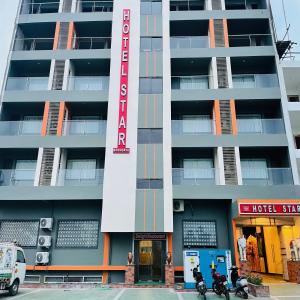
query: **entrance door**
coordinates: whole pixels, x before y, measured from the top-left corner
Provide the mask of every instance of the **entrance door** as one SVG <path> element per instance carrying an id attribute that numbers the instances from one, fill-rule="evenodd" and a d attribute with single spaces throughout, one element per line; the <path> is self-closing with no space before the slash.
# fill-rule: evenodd
<path id="1" fill-rule="evenodd" d="M 265 245 L 267 262 L 268 270 L 269 273 L 279 274 L 283 274 L 283 265 L 281 253 L 280 239 L 279 236 L 277 226 L 263 226 Z"/>
<path id="2" fill-rule="evenodd" d="M 163 253 L 165 253 L 165 241 L 146 240 L 136 241 L 135 254 L 136 260 L 135 258 L 137 271 L 136 282 L 162 282 L 164 277 L 164 257 Z"/>

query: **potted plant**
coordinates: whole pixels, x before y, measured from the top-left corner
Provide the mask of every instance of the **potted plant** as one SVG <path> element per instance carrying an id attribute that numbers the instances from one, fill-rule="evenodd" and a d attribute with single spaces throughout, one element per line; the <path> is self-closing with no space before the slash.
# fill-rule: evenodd
<path id="1" fill-rule="evenodd" d="M 250 274 L 247 278 L 248 282 L 249 292 L 250 294 L 256 297 L 269 297 L 270 295 L 270 293 L 269 286 L 267 286 L 263 285 L 263 280 L 261 276 L 254 274 Z"/>

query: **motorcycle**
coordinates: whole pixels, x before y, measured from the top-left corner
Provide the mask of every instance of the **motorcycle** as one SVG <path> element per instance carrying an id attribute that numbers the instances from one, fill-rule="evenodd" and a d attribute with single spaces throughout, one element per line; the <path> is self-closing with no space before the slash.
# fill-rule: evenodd
<path id="1" fill-rule="evenodd" d="M 193 274 L 193 278 L 194 278 L 196 282 L 195 286 L 197 291 L 198 291 L 199 295 L 202 295 L 204 300 L 206 300 L 206 296 L 207 288 L 205 283 L 203 277 L 202 273 L 198 270 L 199 265 L 192 270 Z"/>
<path id="2" fill-rule="evenodd" d="M 216 271 L 216 268 L 212 268 L 212 275 L 213 281 L 212 288 L 214 292 L 215 293 L 220 296 L 220 295 L 224 294 L 226 298 L 226 300 L 228 300 L 230 299 L 229 290 L 227 286 L 227 279 L 225 275 L 222 275 Z"/>
<path id="3" fill-rule="evenodd" d="M 232 266 L 230 270 L 231 270 L 231 279 L 233 286 L 236 290 L 235 291 L 235 295 L 240 297 L 244 299 L 248 299 L 248 294 L 249 292 L 248 287 L 248 283 L 247 278 L 243 276 L 239 276 L 238 271 L 238 267 L 234 266 Z"/>

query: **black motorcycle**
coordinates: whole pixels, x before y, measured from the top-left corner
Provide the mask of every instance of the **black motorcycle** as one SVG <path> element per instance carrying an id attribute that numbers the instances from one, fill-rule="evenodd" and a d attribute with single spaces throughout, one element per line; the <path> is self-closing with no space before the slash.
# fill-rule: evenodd
<path id="1" fill-rule="evenodd" d="M 204 300 L 206 300 L 206 296 L 207 288 L 205 283 L 204 280 L 202 273 L 198 270 L 199 265 L 192 270 L 193 274 L 193 276 L 196 282 L 195 287 L 199 294 L 200 295 L 202 295 Z"/>
<path id="2" fill-rule="evenodd" d="M 213 281 L 212 288 L 214 292 L 215 293 L 220 296 L 220 295 L 224 294 L 226 298 L 226 300 L 228 300 L 230 299 L 229 290 L 227 286 L 228 283 L 225 275 L 221 275 L 220 273 L 216 272 L 216 268 L 212 268 L 212 275 Z"/>
<path id="3" fill-rule="evenodd" d="M 248 283 L 247 278 L 243 276 L 239 276 L 238 271 L 238 267 L 234 266 L 232 266 L 230 270 L 231 270 L 231 279 L 233 286 L 235 289 L 235 295 L 238 296 L 239 296 L 244 299 L 248 299 L 248 291 L 249 293 L 248 287 Z"/>

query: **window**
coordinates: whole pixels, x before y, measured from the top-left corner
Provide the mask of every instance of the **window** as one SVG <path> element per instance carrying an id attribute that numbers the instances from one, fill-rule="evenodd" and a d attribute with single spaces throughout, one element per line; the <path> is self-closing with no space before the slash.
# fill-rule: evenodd
<path id="1" fill-rule="evenodd" d="M 35 173 L 36 167 L 36 160 L 17 160 L 16 163 L 14 172 L 12 172 L 12 179 L 11 179 L 14 184 L 18 184 L 18 183 L 26 181 L 30 182 L 34 180 Z"/>
<path id="2" fill-rule="evenodd" d="M 39 221 L 0 221 L 0 242 L 9 242 L 16 241 L 20 246 L 25 247 L 36 247 L 37 243 L 39 227 Z"/>
<path id="3" fill-rule="evenodd" d="M 237 117 L 238 129 L 239 132 L 242 133 L 262 133 L 263 131 L 263 127 L 261 115 L 257 114 L 253 114 L 251 115 L 241 115 Z"/>
<path id="4" fill-rule="evenodd" d="M 58 228 L 56 246 L 58 248 L 97 248 L 98 244 L 99 222 L 95 220 L 64 220 L 58 222 Z"/>
<path id="5" fill-rule="evenodd" d="M 160 37 L 141 37 L 141 41 L 140 50 L 144 52 L 157 51 L 161 51 L 162 49 L 162 38 Z"/>
<path id="6" fill-rule="evenodd" d="M 161 129 L 138 129 L 138 144 L 161 144 L 163 141 L 163 130 Z"/>
<path id="7" fill-rule="evenodd" d="M 294 139 L 295 139 L 295 143 L 296 149 L 300 149 L 300 136 L 295 136 Z"/>
<path id="8" fill-rule="evenodd" d="M 183 119 L 182 128 L 183 133 L 189 134 L 190 133 L 207 133 L 212 132 L 212 124 L 211 119 L 209 115 L 185 115 L 181 118 Z"/>
<path id="9" fill-rule="evenodd" d="M 214 177 L 213 161 L 209 159 L 184 159 L 183 162 L 184 174 L 184 178 L 187 179 L 213 179 Z"/>
<path id="10" fill-rule="evenodd" d="M 19 263 L 25 263 L 25 258 L 23 252 L 19 250 L 17 250 L 17 260 L 15 260 Z"/>
<path id="11" fill-rule="evenodd" d="M 137 179 L 137 189 L 163 189 L 163 179 Z"/>
<path id="12" fill-rule="evenodd" d="M 199 221 L 187 220 L 183 222 L 183 244 L 185 248 L 213 248 L 217 247 L 217 238 L 216 221 Z"/>
<path id="13" fill-rule="evenodd" d="M 139 87 L 140 94 L 161 94 L 163 90 L 163 85 L 162 78 L 140 78 Z"/>
<path id="14" fill-rule="evenodd" d="M 69 128 L 71 134 L 78 134 L 82 135 L 87 134 L 97 134 L 101 132 L 101 128 L 100 117 L 98 116 L 74 116 L 69 124 L 70 128 L 70 130 Z M 68 124 L 68 122 L 65 123 Z"/>
<path id="15" fill-rule="evenodd" d="M 67 161 L 67 164 L 66 179 L 71 180 L 89 180 L 96 179 L 96 163 L 97 163 L 96 159 L 72 159 Z"/>
<path id="16" fill-rule="evenodd" d="M 162 9 L 162 2 L 159 0 L 141 0 L 141 15 L 161 15 Z"/>
<path id="17" fill-rule="evenodd" d="M 30 135 L 35 134 L 39 134 L 41 133 L 42 117 L 38 116 L 24 116 L 23 121 L 21 124 L 20 131 L 20 133 L 26 135 L 26 134 Z"/>
<path id="18" fill-rule="evenodd" d="M 268 179 L 268 174 L 267 161 L 264 159 L 242 159 L 241 162 L 242 175 L 243 179 Z"/>
<path id="19" fill-rule="evenodd" d="M 299 102 L 299 96 L 297 95 L 292 95 L 288 96 L 288 98 L 289 102 Z"/>

